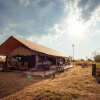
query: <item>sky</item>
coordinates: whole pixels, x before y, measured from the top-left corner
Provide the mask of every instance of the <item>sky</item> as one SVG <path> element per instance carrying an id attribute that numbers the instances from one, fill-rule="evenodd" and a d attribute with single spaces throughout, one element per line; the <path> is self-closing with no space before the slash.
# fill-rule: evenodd
<path id="1" fill-rule="evenodd" d="M 73 51 L 72 44 L 74 44 L 75 45 L 74 50 L 75 58 L 80 58 L 91 57 L 94 51 L 99 51 L 100 49 L 100 27 L 99 29 L 100 23 L 100 0 L 0 0 L 0 44 L 2 44 L 8 37 L 13 35 L 14 36 L 20 37 L 43 45 L 56 50 L 62 53 L 67 56 L 71 56 L 73 55 Z"/>

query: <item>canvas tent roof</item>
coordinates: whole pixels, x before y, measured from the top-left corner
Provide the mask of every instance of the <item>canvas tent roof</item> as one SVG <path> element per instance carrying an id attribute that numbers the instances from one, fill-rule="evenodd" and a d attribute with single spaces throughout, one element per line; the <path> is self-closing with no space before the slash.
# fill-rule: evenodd
<path id="1" fill-rule="evenodd" d="M 0 55 L 6 56 L 10 54 L 13 50 L 20 46 L 24 46 L 33 51 L 39 52 L 42 53 L 49 55 L 63 57 L 65 57 L 57 51 L 46 47 L 36 43 L 26 40 L 16 37 L 12 36 L 6 40 L 0 47 Z"/>

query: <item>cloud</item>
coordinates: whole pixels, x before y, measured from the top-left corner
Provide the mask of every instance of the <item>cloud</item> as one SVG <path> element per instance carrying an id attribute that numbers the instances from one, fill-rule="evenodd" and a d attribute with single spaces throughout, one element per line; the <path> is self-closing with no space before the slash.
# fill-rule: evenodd
<path id="1" fill-rule="evenodd" d="M 22 6 L 27 7 L 31 2 L 30 1 L 32 0 L 19 0 L 19 2 Z"/>
<path id="2" fill-rule="evenodd" d="M 76 48 L 77 48 L 75 52 L 76 52 L 75 56 L 78 57 L 82 57 L 82 56 L 84 57 L 89 54 L 90 54 L 90 53 L 93 49 L 94 48 L 98 47 L 97 42 L 99 42 L 99 38 L 100 38 L 99 32 L 100 30 L 98 26 L 100 25 L 99 20 L 100 22 L 100 16 L 99 11 L 100 13 L 100 8 L 95 8 L 95 11 L 91 11 L 92 15 L 91 13 L 91 18 L 89 17 L 87 21 L 86 19 L 82 17 L 82 12 L 78 5 L 79 3 L 78 1 L 73 3 L 73 1 L 68 2 L 70 3 L 67 2 L 66 4 L 66 8 L 64 9 L 65 13 L 67 13 L 60 22 L 56 24 L 52 27 L 49 29 L 49 33 L 52 33 L 56 35 L 54 37 L 52 34 L 51 39 L 47 37 L 46 37 L 47 39 L 48 40 L 45 39 L 41 40 L 45 45 L 48 44 L 53 48 L 55 48 L 51 45 L 49 44 L 54 44 L 56 49 L 60 50 L 61 52 L 62 50 L 65 55 L 67 54 L 68 55 L 72 55 L 72 51 L 71 48 L 73 47 L 71 47 L 74 42 L 75 44 Z M 50 41 L 50 43 L 46 43 L 46 42 L 47 41 L 47 42 Z M 81 7 L 83 6 L 81 5 L 80 5 Z M 84 3 L 85 5 L 85 2 Z M 84 8 L 83 9 L 84 11 Z M 45 40 L 45 41 L 42 40 Z"/>
<path id="3" fill-rule="evenodd" d="M 2 33 L 9 34 L 7 32 L 12 33 L 12 31 L 19 35 L 24 34 L 25 37 L 33 35 L 37 36 L 48 35 L 48 29 L 60 21 L 64 13 L 64 2 L 63 2 L 60 0 L 19 0 L 19 3 L 18 0 L 8 0 L 7 2 L 3 1 L 0 1 L 0 24 L 0 33 Z M 5 31 L 8 27 L 10 30 L 5 32 Z M 11 29 L 10 25 L 14 26 Z M 16 28 L 15 26 L 16 24 Z"/>
<path id="4" fill-rule="evenodd" d="M 78 0 L 79 2 L 78 3 L 78 7 L 81 11 L 81 15 L 84 20 L 86 21 L 90 19 L 92 15 L 99 6 L 100 8 L 100 0 Z"/>

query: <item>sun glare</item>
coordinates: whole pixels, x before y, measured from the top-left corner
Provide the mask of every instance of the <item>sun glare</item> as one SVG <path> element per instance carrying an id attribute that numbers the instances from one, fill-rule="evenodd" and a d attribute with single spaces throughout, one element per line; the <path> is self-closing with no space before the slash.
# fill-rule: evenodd
<path id="1" fill-rule="evenodd" d="M 84 36 L 85 27 L 83 23 L 82 22 L 82 21 L 77 20 L 76 17 L 72 16 L 74 17 L 69 17 L 68 20 L 68 31 L 70 35 L 76 38 L 83 38 Z"/>

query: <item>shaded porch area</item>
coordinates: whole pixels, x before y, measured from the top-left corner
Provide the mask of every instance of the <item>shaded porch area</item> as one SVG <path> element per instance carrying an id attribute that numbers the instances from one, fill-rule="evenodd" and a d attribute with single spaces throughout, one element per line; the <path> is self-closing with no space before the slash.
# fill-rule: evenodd
<path id="1" fill-rule="evenodd" d="M 54 70 L 58 69 L 63 66 L 64 66 L 64 62 L 65 62 L 63 58 L 59 58 L 45 55 L 33 55 L 31 56 L 8 56 L 7 55 L 6 60 L 4 68 L 4 71 L 18 70 L 23 71 L 28 71 L 26 70 L 30 71 L 34 71 L 33 72 L 37 70 L 42 71 L 52 70 L 50 69 Z"/>

